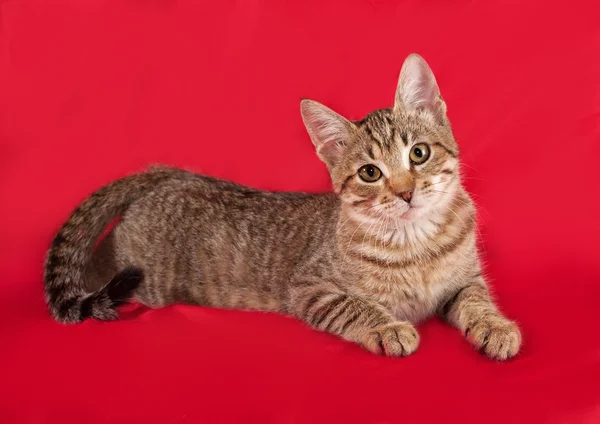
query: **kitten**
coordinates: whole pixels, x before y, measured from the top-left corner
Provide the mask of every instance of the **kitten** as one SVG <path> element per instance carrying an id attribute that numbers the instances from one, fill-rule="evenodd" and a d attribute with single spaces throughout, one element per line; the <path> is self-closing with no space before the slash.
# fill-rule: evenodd
<path id="1" fill-rule="evenodd" d="M 413 53 L 403 63 L 393 108 L 374 111 L 359 122 L 350 121 L 315 101 L 305 100 L 301 103 L 302 118 L 318 154 L 330 172 L 335 194 L 272 193 L 176 169 L 157 168 L 118 180 L 94 192 L 74 212 L 58 232 L 47 255 L 45 267 L 45 290 L 50 312 L 59 322 L 72 323 L 91 318 L 108 321 L 118 317 L 114 308 L 131 298 L 153 308 L 179 303 L 217 307 L 282 312 L 299 318 L 315 328 L 357 343 L 372 352 L 393 356 L 406 356 L 416 351 L 420 339 L 413 324 L 436 313 L 463 332 L 469 341 L 491 358 L 503 360 L 517 355 L 522 340 L 518 327 L 497 311 L 486 286 L 476 248 L 475 209 L 459 178 L 459 154 L 435 77 L 423 58 Z M 107 226 L 118 215 L 123 218 L 94 250 L 94 245 Z"/>

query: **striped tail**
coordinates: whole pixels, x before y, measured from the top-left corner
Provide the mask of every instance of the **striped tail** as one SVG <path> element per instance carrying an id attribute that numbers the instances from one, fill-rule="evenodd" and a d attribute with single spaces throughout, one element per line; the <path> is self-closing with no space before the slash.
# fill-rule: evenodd
<path id="1" fill-rule="evenodd" d="M 184 171 L 167 168 L 157 168 L 147 172 L 134 175 L 117 180 L 99 189 L 79 205 L 58 231 L 46 256 L 44 277 L 46 300 L 51 314 L 58 322 L 69 323 L 81 322 L 87 318 L 103 320 L 113 320 L 118 318 L 115 308 L 132 297 L 135 290 L 143 280 L 143 274 L 140 269 L 133 267 L 126 268 L 117 273 L 109 282 L 100 289 L 91 293 L 87 291 L 85 282 L 86 270 L 91 260 L 95 243 L 110 222 L 123 214 L 134 201 L 143 197 L 160 183 L 182 174 Z"/>

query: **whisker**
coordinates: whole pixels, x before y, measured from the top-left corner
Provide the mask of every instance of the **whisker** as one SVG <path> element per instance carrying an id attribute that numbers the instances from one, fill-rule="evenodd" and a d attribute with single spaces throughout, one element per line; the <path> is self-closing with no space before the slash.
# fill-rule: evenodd
<path id="1" fill-rule="evenodd" d="M 467 164 L 468 163 L 461 162 L 460 165 L 462 167 L 467 167 L 480 174 L 481 174 L 481 172 L 472 166 Z"/>
<path id="2" fill-rule="evenodd" d="M 438 184 L 447 183 L 451 182 L 451 180 L 448 180 L 444 181 L 440 181 L 435 183 L 431 183 L 430 186 L 436 185 Z"/>

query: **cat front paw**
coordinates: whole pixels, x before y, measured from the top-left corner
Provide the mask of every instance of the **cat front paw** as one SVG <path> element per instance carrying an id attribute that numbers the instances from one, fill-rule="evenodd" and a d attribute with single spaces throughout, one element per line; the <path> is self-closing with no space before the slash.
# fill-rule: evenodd
<path id="1" fill-rule="evenodd" d="M 400 357 L 407 356 L 415 352 L 419 344 L 419 336 L 417 331 L 412 324 L 404 322 L 395 322 L 377 328 L 366 335 L 363 345 L 369 350 L 375 353 L 382 354 L 392 357 Z"/>
<path id="2" fill-rule="evenodd" d="M 521 334 L 518 326 L 514 323 L 499 315 L 489 315 L 482 318 L 468 326 L 465 332 L 467 339 L 477 348 L 487 356 L 492 359 L 503 361 L 514 357 L 519 351 L 521 344 Z"/>

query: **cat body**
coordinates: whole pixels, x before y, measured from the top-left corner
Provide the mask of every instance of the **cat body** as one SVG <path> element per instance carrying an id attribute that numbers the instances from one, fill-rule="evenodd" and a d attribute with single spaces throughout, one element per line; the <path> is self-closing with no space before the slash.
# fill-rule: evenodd
<path id="1" fill-rule="evenodd" d="M 394 108 L 377 110 L 358 122 L 349 121 L 322 105 L 309 100 L 302 101 L 301 113 L 317 152 L 330 171 L 335 193 L 323 194 L 267 192 L 173 168 L 160 167 L 113 182 L 97 191 L 77 208 L 58 233 L 47 255 L 45 279 L 47 299 L 51 313 L 60 322 L 78 322 L 87 318 L 108 320 L 117 318 L 115 307 L 131 298 L 154 308 L 176 303 L 226 308 L 282 312 L 298 317 L 313 327 L 358 343 L 372 352 L 404 357 L 418 347 L 419 337 L 413 324 L 437 313 L 464 332 L 471 342 L 495 360 L 515 356 L 522 340 L 517 326 L 500 314 L 490 297 L 482 273 L 476 245 L 475 209 L 460 181 L 458 153 L 435 78 L 420 56 L 410 55 L 402 68 Z M 94 250 L 94 244 L 107 225 L 119 215 L 120 221 Z"/>

